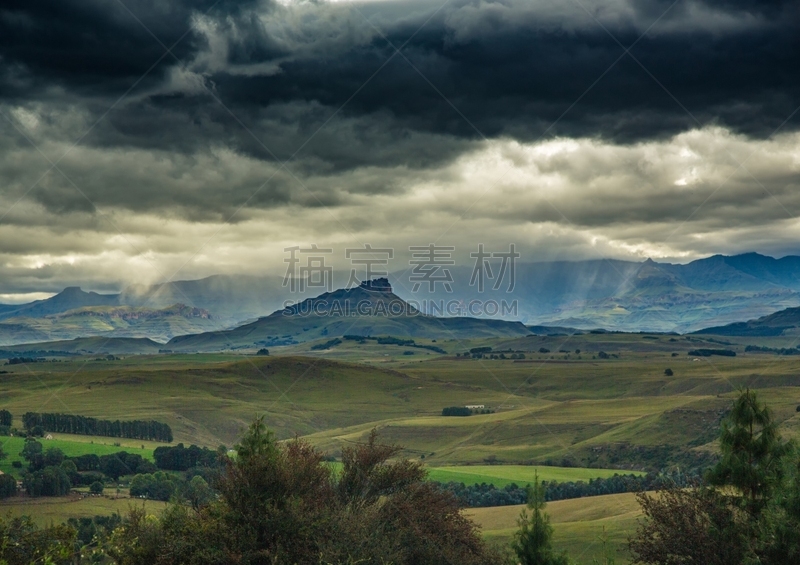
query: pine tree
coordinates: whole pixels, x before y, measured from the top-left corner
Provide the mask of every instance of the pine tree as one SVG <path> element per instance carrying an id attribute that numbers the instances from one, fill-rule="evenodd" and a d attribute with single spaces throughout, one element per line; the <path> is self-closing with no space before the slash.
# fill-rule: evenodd
<path id="1" fill-rule="evenodd" d="M 553 531 L 549 517 L 544 511 L 546 505 L 544 487 L 538 478 L 538 472 L 536 472 L 533 486 L 528 486 L 528 496 L 527 509 L 523 509 L 518 520 L 519 529 L 516 533 L 512 546 L 518 558 L 521 565 L 568 565 L 568 559 L 564 553 L 556 554 L 552 547 L 552 537 Z"/>
<path id="2" fill-rule="evenodd" d="M 780 479 L 782 467 L 781 460 L 787 453 L 790 446 L 782 441 L 769 408 L 759 403 L 756 392 L 746 388 L 735 401 L 730 414 L 722 426 L 720 437 L 721 460 L 708 474 L 707 479 L 713 485 L 729 485 L 738 489 L 742 495 L 745 507 L 752 515 L 757 515 L 771 495 L 773 488 Z"/>

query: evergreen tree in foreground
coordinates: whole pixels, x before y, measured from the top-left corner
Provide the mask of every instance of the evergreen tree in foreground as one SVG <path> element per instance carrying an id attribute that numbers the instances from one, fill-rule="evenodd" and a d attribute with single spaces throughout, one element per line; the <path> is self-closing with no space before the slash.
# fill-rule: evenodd
<path id="1" fill-rule="evenodd" d="M 717 486 L 732 486 L 739 490 L 742 496 L 745 509 L 755 516 L 759 513 L 771 496 L 775 487 L 780 481 L 782 473 L 782 459 L 790 451 L 790 445 L 783 442 L 777 430 L 777 426 L 768 407 L 759 403 L 756 392 L 748 389 L 740 392 L 739 397 L 735 400 L 730 414 L 722 426 L 720 437 L 721 460 L 709 473 L 707 477 L 709 483 Z"/>
<path id="2" fill-rule="evenodd" d="M 533 486 L 528 487 L 528 496 L 527 509 L 523 509 L 518 520 L 519 529 L 516 533 L 512 546 L 518 558 L 521 565 L 568 565 L 568 559 L 564 553 L 556 554 L 552 547 L 552 540 L 553 528 L 550 523 L 549 517 L 544 511 L 546 505 L 544 487 L 538 477 L 538 473 L 535 473 Z"/>

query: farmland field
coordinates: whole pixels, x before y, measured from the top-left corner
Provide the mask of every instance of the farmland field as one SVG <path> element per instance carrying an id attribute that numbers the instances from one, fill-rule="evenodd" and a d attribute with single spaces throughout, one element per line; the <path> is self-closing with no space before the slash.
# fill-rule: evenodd
<path id="1" fill-rule="evenodd" d="M 484 483 L 493 484 L 497 487 L 503 487 L 514 483 L 520 486 L 533 483 L 535 472 L 540 480 L 552 482 L 587 481 L 598 478 L 608 478 L 620 473 L 618 470 L 578 468 L 570 468 L 543 466 L 497 465 L 484 465 L 482 466 L 461 466 L 435 467 L 429 468 L 428 476 L 430 480 L 446 483 L 451 481 L 467 485 Z"/>
<path id="2" fill-rule="evenodd" d="M 800 436 L 800 357 L 744 353 L 747 338 L 731 338 L 725 346 L 738 352 L 736 357 L 697 358 L 686 354 L 695 347 L 721 347 L 712 338 L 630 334 L 580 335 L 458 341 L 439 340 L 436 345 L 451 353 L 478 346 L 526 351 L 526 359 L 473 359 L 442 354 L 402 356 L 402 348 L 367 343 L 363 349 L 353 342 L 327 352 L 306 346 L 273 347 L 269 357 L 238 354 L 144 355 L 103 362 L 77 358 L 22 367 L 8 366 L 0 378 L 1 407 L 12 411 L 17 427 L 24 411 L 64 412 L 111 419 L 154 419 L 171 425 L 176 441 L 214 448 L 233 445 L 245 427 L 259 414 L 281 440 L 300 436 L 334 459 L 340 457 L 342 448 L 363 441 L 374 428 L 382 441 L 403 445 L 402 455 L 426 464 L 434 481 L 526 485 L 537 470 L 542 480 L 563 482 L 678 467 L 682 469 L 706 466 L 714 457 L 719 424 L 740 386 L 754 387 L 771 407 L 784 437 Z M 555 542 L 588 563 L 604 530 L 612 546 L 619 547 L 635 525 L 636 508 L 629 494 L 554 502 L 548 505 L 556 528 Z M 62 449 L 67 455 L 129 451 L 150 458 L 158 442 L 58 435 L 42 444 Z M 505 544 L 513 531 L 518 507 L 467 510 L 482 523 L 487 538 Z M 62 502 L 44 506 L 28 505 L 32 514 L 49 517 L 68 516 L 92 502 Z M 0 438 L 8 457 L 0 463 L 0 470 L 13 473 L 12 462 L 19 459 L 22 438 Z M 486 413 L 462 417 L 441 416 L 445 406 L 484 405 Z M 781 348 L 786 338 L 758 338 L 758 344 Z"/>
<path id="3" fill-rule="evenodd" d="M 634 531 L 641 512 L 633 494 L 617 494 L 552 502 L 547 504 L 546 511 L 550 516 L 554 529 L 553 541 L 556 549 L 566 551 L 571 559 L 582 565 L 588 565 L 603 558 L 603 539 L 607 547 L 606 555 L 614 556 L 618 562 L 626 562 L 627 556 L 626 544 L 628 536 Z M 463 512 L 480 525 L 486 537 L 496 543 L 509 543 L 516 528 L 516 520 L 524 506 L 504 506 L 502 507 L 468 509 Z"/>
<path id="4" fill-rule="evenodd" d="M 75 495 L 63 497 L 15 498 L 0 501 L 0 515 L 15 517 L 25 515 L 31 516 L 34 522 L 41 526 L 65 521 L 70 518 L 88 518 L 118 513 L 124 516 L 131 507 L 140 508 L 144 507 L 149 514 L 159 514 L 165 507 L 166 503 L 150 500 L 146 501 L 122 496 L 116 498 L 114 494 L 103 496 L 85 496 Z"/>
<path id="5" fill-rule="evenodd" d="M 125 451 L 138 454 L 147 459 L 152 460 L 152 453 L 155 446 L 162 445 L 156 442 L 139 440 L 90 436 L 81 436 L 62 434 L 52 434 L 53 440 L 40 439 L 44 449 L 55 448 L 60 449 L 66 456 L 71 457 L 86 454 L 95 454 L 99 456 Z M 20 455 L 26 439 L 22 437 L 0 437 L 0 446 L 7 457 L 0 461 L 0 471 L 18 476 L 21 469 L 16 469 L 11 465 L 15 461 L 25 462 Z"/>

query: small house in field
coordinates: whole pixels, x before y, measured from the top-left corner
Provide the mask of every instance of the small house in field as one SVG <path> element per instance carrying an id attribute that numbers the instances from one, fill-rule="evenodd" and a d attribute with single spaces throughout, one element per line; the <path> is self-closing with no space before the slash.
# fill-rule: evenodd
<path id="1" fill-rule="evenodd" d="M 47 440 L 52 440 L 53 438 L 52 434 L 47 434 L 44 439 Z"/>

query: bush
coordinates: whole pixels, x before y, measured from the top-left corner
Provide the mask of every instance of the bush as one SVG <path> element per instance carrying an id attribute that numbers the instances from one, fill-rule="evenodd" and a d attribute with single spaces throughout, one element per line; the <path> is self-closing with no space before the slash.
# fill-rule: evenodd
<path id="1" fill-rule="evenodd" d="M 101 472 L 97 471 L 90 471 L 88 472 L 79 473 L 78 484 L 82 486 L 90 486 L 95 482 L 102 482 L 105 480 L 105 476 Z"/>
<path id="2" fill-rule="evenodd" d="M 664 375 L 667 376 L 673 376 L 674 374 L 671 368 L 667 368 L 666 370 L 665 368 Z"/>
<path id="3" fill-rule="evenodd" d="M 720 349 L 697 349 L 688 351 L 687 355 L 691 356 L 702 357 L 708 357 L 713 355 L 733 357 L 736 356 L 736 352 L 732 350 Z"/>
<path id="4" fill-rule="evenodd" d="M 26 565 L 34 563 L 39 563 L 51 565 L 71 565 L 76 562 L 76 539 L 75 530 L 65 525 L 50 526 L 40 530 L 27 515 L 22 517 L 4 520 L 0 517 L 0 562 L 9 565 Z"/>
<path id="5" fill-rule="evenodd" d="M 17 490 L 17 482 L 15 478 L 10 475 L 4 474 L 0 476 L 0 499 L 7 498 L 16 494 Z"/>
<path id="6" fill-rule="evenodd" d="M 16 460 L 12 462 L 12 467 L 19 469 L 23 466 L 21 461 L 17 460 Z"/>
<path id="7" fill-rule="evenodd" d="M 723 494 L 711 489 L 680 489 L 676 488 L 661 491 L 654 496 L 643 493 L 636 494 L 646 519 L 640 523 L 635 536 L 628 543 L 636 563 L 655 565 L 671 565 L 677 563 L 701 563 L 705 565 L 726 565 L 743 563 L 747 553 L 746 542 L 747 527 L 740 512 Z"/>
<path id="8" fill-rule="evenodd" d="M 98 481 L 94 481 L 89 487 L 89 492 L 93 494 L 98 494 L 98 495 L 103 493 L 104 487 L 103 483 Z"/>
<path id="9" fill-rule="evenodd" d="M 454 406 L 450 407 L 447 407 L 442 410 L 442 416 L 468 416 L 472 415 L 472 410 L 463 406 Z"/>
<path id="10" fill-rule="evenodd" d="M 171 475 L 161 471 L 151 474 L 138 474 L 131 480 L 130 487 L 130 495 L 136 497 L 143 497 L 154 500 L 169 501 L 176 490 L 177 484 L 177 479 Z"/>
<path id="11" fill-rule="evenodd" d="M 132 510 L 124 526 L 113 533 L 109 554 L 120 565 L 149 565 L 153 563 L 290 563 L 296 565 L 317 565 L 321 563 L 390 563 L 397 565 L 487 565 L 501 562 L 484 543 L 474 525 L 462 515 L 454 498 L 426 481 L 424 468 L 417 462 L 399 459 L 399 447 L 380 445 L 374 432 L 366 444 L 342 448 L 342 470 L 334 475 L 323 454 L 301 440 L 278 443 L 259 418 L 237 446 L 237 458 L 226 461 L 225 472 L 216 485 L 220 494 L 208 502 L 208 508 L 197 512 L 179 504 L 171 507 L 155 521 L 140 510 Z M 204 491 L 199 480 L 194 485 Z"/>

